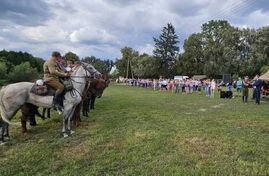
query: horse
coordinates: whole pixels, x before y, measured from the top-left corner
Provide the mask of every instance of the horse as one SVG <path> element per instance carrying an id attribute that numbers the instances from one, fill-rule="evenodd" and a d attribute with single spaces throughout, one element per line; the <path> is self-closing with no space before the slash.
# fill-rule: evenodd
<path id="1" fill-rule="evenodd" d="M 90 105 L 91 102 L 92 104 L 92 97 L 96 97 L 100 98 L 102 95 L 105 88 L 108 87 L 109 82 L 108 78 L 103 76 L 101 79 L 91 79 L 91 84 L 90 84 L 88 89 L 85 89 L 85 91 L 82 98 L 82 102 L 78 105 L 77 106 L 73 115 L 73 121 L 75 126 L 79 126 L 79 124 L 81 121 L 80 114 L 82 108 L 83 117 L 84 116 L 88 117 L 88 116 Z"/>
<path id="2" fill-rule="evenodd" d="M 2 119 L 0 127 L 0 143 L 4 143 L 4 136 L 9 137 L 9 132 L 8 127 L 11 123 L 10 121 L 16 113 L 24 103 L 30 103 L 40 107 L 50 108 L 53 107 L 53 96 L 42 96 L 31 93 L 31 89 L 34 85 L 34 83 L 26 82 L 20 82 L 18 83 L 10 84 L 4 87 L 0 91 L 0 111 Z M 63 116 L 62 127 L 63 125 L 62 132 L 64 139 L 75 132 L 71 128 L 71 119 L 73 115 L 75 108 L 81 101 L 82 97 L 82 93 L 86 84 L 91 80 L 88 78 L 94 77 L 99 78 L 102 74 L 96 70 L 92 65 L 85 63 L 81 63 L 81 65 L 77 66 L 74 70 L 71 75 L 71 79 L 73 86 L 73 91 L 66 92 L 63 103 L 64 107 L 62 115 Z"/>
<path id="3" fill-rule="evenodd" d="M 83 100 L 83 106 L 82 111 L 84 116 L 88 117 L 88 113 L 90 112 L 90 109 L 94 109 L 95 101 L 97 97 L 100 98 L 101 98 L 102 95 L 105 88 L 109 86 L 110 80 L 109 81 L 108 76 L 103 76 L 102 79 L 96 80 L 94 80 L 86 94 L 85 98 Z"/>
<path id="4" fill-rule="evenodd" d="M 36 121 L 35 116 L 36 115 L 43 119 L 44 121 L 45 117 L 39 113 L 38 108 L 38 107 L 34 105 L 29 103 L 25 103 L 20 109 L 21 113 L 22 114 L 20 118 L 21 118 L 21 121 L 22 133 L 26 133 L 27 131 L 27 126 L 26 124 L 28 119 L 30 121 L 30 125 L 32 126 L 36 126 L 37 125 Z"/>

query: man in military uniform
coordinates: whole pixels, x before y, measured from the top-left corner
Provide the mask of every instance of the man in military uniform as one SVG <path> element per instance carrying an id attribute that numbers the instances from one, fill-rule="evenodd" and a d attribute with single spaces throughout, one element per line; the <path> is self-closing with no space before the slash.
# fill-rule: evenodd
<path id="1" fill-rule="evenodd" d="M 58 111 L 62 112 L 63 108 L 62 103 L 62 94 L 64 90 L 64 86 L 60 81 L 59 79 L 62 78 L 66 77 L 70 77 L 70 73 L 66 73 L 61 70 L 58 65 L 57 62 L 58 61 L 62 58 L 60 53 L 56 51 L 52 52 L 52 57 L 45 62 L 43 66 L 44 73 L 44 77 L 45 83 L 51 87 L 56 90 L 56 91 L 55 95 L 53 99 L 53 103 L 55 107 Z"/>

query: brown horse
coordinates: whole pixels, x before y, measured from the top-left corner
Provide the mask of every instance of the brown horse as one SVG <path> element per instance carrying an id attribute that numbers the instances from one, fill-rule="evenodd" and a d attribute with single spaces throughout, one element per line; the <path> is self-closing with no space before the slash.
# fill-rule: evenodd
<path id="1" fill-rule="evenodd" d="M 95 102 L 95 98 L 98 97 L 99 98 L 102 96 L 103 92 L 105 89 L 109 84 L 109 80 L 107 76 L 104 76 L 100 79 L 92 79 L 89 88 L 84 92 L 81 103 L 78 105 L 77 106 L 74 113 L 73 118 L 74 125 L 79 126 L 79 124 L 81 121 L 80 113 L 82 107 L 83 115 L 84 115 L 88 117 L 88 113 L 90 108 L 90 102 Z M 94 97 L 94 100 L 91 99 L 93 99 Z"/>
<path id="2" fill-rule="evenodd" d="M 44 121 L 45 117 L 39 113 L 38 108 L 38 107 L 34 105 L 29 103 L 25 103 L 21 108 L 20 111 L 21 109 L 21 119 L 22 133 L 26 133 L 27 131 L 27 125 L 26 125 L 28 120 L 30 121 L 30 125 L 32 126 L 36 126 L 37 125 L 36 121 L 35 116 L 36 115 L 40 117 L 41 117 Z"/>

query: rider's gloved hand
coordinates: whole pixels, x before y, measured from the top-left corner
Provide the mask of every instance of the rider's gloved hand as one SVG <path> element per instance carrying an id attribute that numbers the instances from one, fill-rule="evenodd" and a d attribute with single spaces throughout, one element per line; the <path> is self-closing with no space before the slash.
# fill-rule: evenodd
<path id="1" fill-rule="evenodd" d="M 66 73 L 66 77 L 70 77 L 71 75 L 71 73 Z"/>

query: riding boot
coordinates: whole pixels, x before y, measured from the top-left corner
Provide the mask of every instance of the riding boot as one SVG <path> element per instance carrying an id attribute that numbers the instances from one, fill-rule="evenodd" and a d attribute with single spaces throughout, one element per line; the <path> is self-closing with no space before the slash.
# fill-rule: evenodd
<path id="1" fill-rule="evenodd" d="M 56 92 L 54 97 L 53 100 L 53 104 L 55 109 L 59 112 L 63 112 L 63 106 L 61 104 L 61 98 L 62 94 L 58 92 Z"/>

